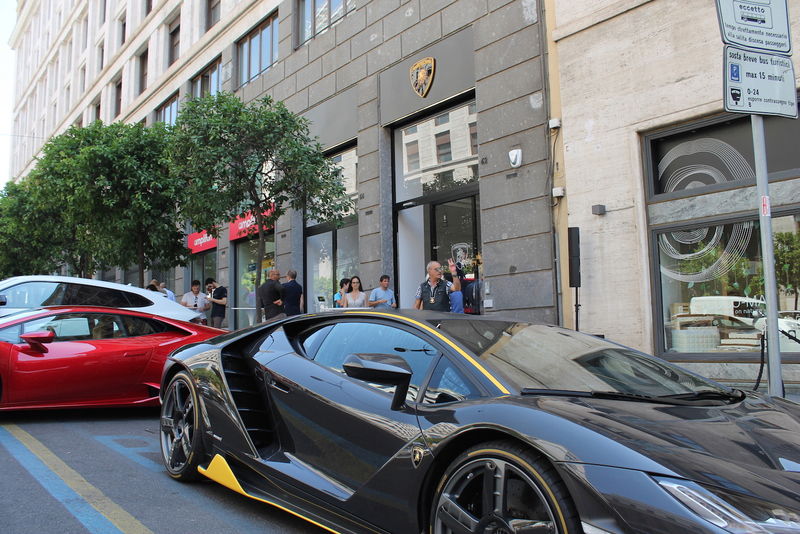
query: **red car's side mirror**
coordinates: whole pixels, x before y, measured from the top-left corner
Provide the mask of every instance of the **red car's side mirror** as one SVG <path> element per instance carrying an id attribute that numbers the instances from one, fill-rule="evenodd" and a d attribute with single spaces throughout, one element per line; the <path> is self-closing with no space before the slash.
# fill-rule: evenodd
<path id="1" fill-rule="evenodd" d="M 32 350 L 43 353 L 47 353 L 48 351 L 44 344 L 53 342 L 56 333 L 52 331 L 37 331 L 20 335 L 21 340 L 28 344 Z"/>

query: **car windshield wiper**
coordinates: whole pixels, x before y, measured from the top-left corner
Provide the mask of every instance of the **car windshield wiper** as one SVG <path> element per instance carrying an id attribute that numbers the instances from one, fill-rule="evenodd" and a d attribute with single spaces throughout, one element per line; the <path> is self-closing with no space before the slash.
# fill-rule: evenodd
<path id="1" fill-rule="evenodd" d="M 680 399 L 665 399 L 661 397 L 656 397 L 630 393 L 607 391 L 592 391 L 570 390 L 548 389 L 523 388 L 520 393 L 525 396 L 536 396 L 534 395 L 549 396 L 584 397 L 593 398 L 645 402 L 675 404 L 683 404 Z"/>
<path id="2" fill-rule="evenodd" d="M 659 398 L 678 400 L 686 400 L 690 401 L 695 400 L 740 400 L 744 398 L 746 394 L 742 391 L 737 389 L 732 389 L 731 392 L 727 392 L 720 390 L 704 390 L 693 392 L 674 394 L 659 396 Z"/>

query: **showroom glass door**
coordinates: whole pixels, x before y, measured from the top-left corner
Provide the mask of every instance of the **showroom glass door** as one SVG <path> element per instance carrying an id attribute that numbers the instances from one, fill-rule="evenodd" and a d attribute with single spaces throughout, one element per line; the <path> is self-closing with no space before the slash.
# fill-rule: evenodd
<path id="1" fill-rule="evenodd" d="M 459 266 L 468 275 L 475 273 L 474 264 L 480 241 L 479 228 L 479 220 L 477 195 L 448 202 L 433 205 L 431 255 L 431 259 L 437 261 L 446 268 L 448 259 L 453 258 Z"/>

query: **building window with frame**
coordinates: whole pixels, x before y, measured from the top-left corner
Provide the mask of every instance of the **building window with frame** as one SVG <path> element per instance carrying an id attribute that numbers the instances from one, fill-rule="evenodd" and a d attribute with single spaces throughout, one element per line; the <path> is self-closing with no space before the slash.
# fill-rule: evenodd
<path id="1" fill-rule="evenodd" d="M 144 5 L 145 13 L 144 11 L 145 18 L 152 10 L 153 4 L 153 0 L 145 0 Z"/>
<path id="2" fill-rule="evenodd" d="M 655 292 L 653 300 L 656 352 L 669 360 L 690 362 L 705 361 L 726 362 L 757 361 L 765 323 L 766 303 L 759 220 L 755 216 L 755 165 L 750 120 L 746 117 L 726 115 L 710 118 L 644 135 L 644 158 L 647 163 L 648 216 L 653 244 L 652 259 Z M 800 213 L 780 191 L 796 190 L 800 181 L 800 153 L 795 149 L 800 127 L 797 121 L 780 117 L 764 117 L 770 187 L 775 191 L 772 209 L 773 243 L 778 294 L 766 297 L 778 301 L 778 330 L 793 334 L 800 330 L 797 287 L 800 282 L 800 262 L 790 259 L 800 254 Z M 800 344 L 780 333 L 780 351 L 798 356 Z"/>
<path id="3" fill-rule="evenodd" d="M 221 0 L 206 0 L 206 32 L 210 29 L 220 20 L 221 8 Z"/>
<path id="4" fill-rule="evenodd" d="M 304 43 L 319 33 L 326 29 L 356 8 L 356 0 L 298 0 L 297 5 L 299 36 L 300 44 Z"/>
<path id="5" fill-rule="evenodd" d="M 436 134 L 435 136 L 437 160 L 438 163 L 444 163 L 452 161 L 452 155 L 450 137 L 450 131 L 445 131 Z"/>
<path id="6" fill-rule="evenodd" d="M 114 116 L 115 118 L 119 116 L 121 112 L 122 104 L 122 95 L 123 91 L 122 82 L 122 77 L 115 82 L 114 91 L 115 102 L 114 105 Z"/>
<path id="7" fill-rule="evenodd" d="M 168 25 L 168 66 L 172 65 L 178 58 L 180 53 L 180 16 L 178 16 Z"/>
<path id="8" fill-rule="evenodd" d="M 755 218 L 697 227 L 690 226 L 656 233 L 663 325 L 663 352 L 668 353 L 715 353 L 758 352 L 765 325 L 766 305 L 764 298 L 764 280 L 759 239 L 759 223 Z M 775 260 L 778 285 L 779 330 L 787 331 L 796 337 L 800 332 L 800 315 L 795 288 L 800 279 L 800 268 L 790 259 L 800 254 L 800 214 L 773 217 Z M 780 352 L 800 352 L 800 344 L 781 334 Z"/>
<path id="9" fill-rule="evenodd" d="M 179 105 L 179 97 L 178 93 L 175 93 L 156 110 L 157 121 L 162 122 L 168 125 L 174 125 L 177 117 Z"/>
<path id="10" fill-rule="evenodd" d="M 237 43 L 239 82 L 240 86 L 244 85 L 269 68 L 278 58 L 278 15 L 275 11 Z"/>
<path id="11" fill-rule="evenodd" d="M 208 95 L 216 95 L 221 89 L 221 59 L 217 58 L 199 74 L 192 79 L 192 97 L 200 97 Z"/>
<path id="12" fill-rule="evenodd" d="M 334 307 L 333 296 L 338 289 L 338 281 L 345 277 L 349 278 L 358 272 L 359 260 L 359 247 L 358 220 L 354 210 L 340 225 L 322 221 L 306 220 L 306 300 L 308 312 L 315 312 Z M 357 196 L 356 185 L 357 155 L 356 146 L 330 156 L 330 159 L 341 168 L 346 192 L 354 201 Z"/>
<path id="13" fill-rule="evenodd" d="M 126 17 L 124 14 L 118 21 L 119 34 L 120 38 L 119 37 L 120 46 L 126 42 L 126 32 L 127 30 Z"/>
<path id="14" fill-rule="evenodd" d="M 103 70 L 104 66 L 104 44 L 100 44 L 98 47 L 97 51 L 98 57 L 98 73 L 99 73 Z"/>
<path id="15" fill-rule="evenodd" d="M 138 76 L 137 95 L 142 93 L 147 87 L 148 68 L 149 54 L 149 50 L 145 49 L 138 57 Z"/>

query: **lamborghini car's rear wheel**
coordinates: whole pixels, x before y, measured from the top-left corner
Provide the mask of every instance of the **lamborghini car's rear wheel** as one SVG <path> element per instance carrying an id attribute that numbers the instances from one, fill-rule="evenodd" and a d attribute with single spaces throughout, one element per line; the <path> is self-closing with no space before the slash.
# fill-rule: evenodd
<path id="1" fill-rule="evenodd" d="M 189 373 L 184 370 L 175 375 L 169 384 L 165 393 L 161 411 L 160 428 L 160 442 L 163 462 L 170 476 L 178 480 L 185 481 L 197 480 L 200 476 L 197 467 L 205 456 L 202 442 L 201 427 L 197 396 L 193 381 Z"/>
<path id="2" fill-rule="evenodd" d="M 581 532 L 575 508 L 563 484 L 551 466 L 523 447 L 512 442 L 498 441 L 483 444 L 470 448 L 448 466 L 437 488 L 431 516 L 431 534 L 515 534 L 552 533 L 565 534 Z"/>

